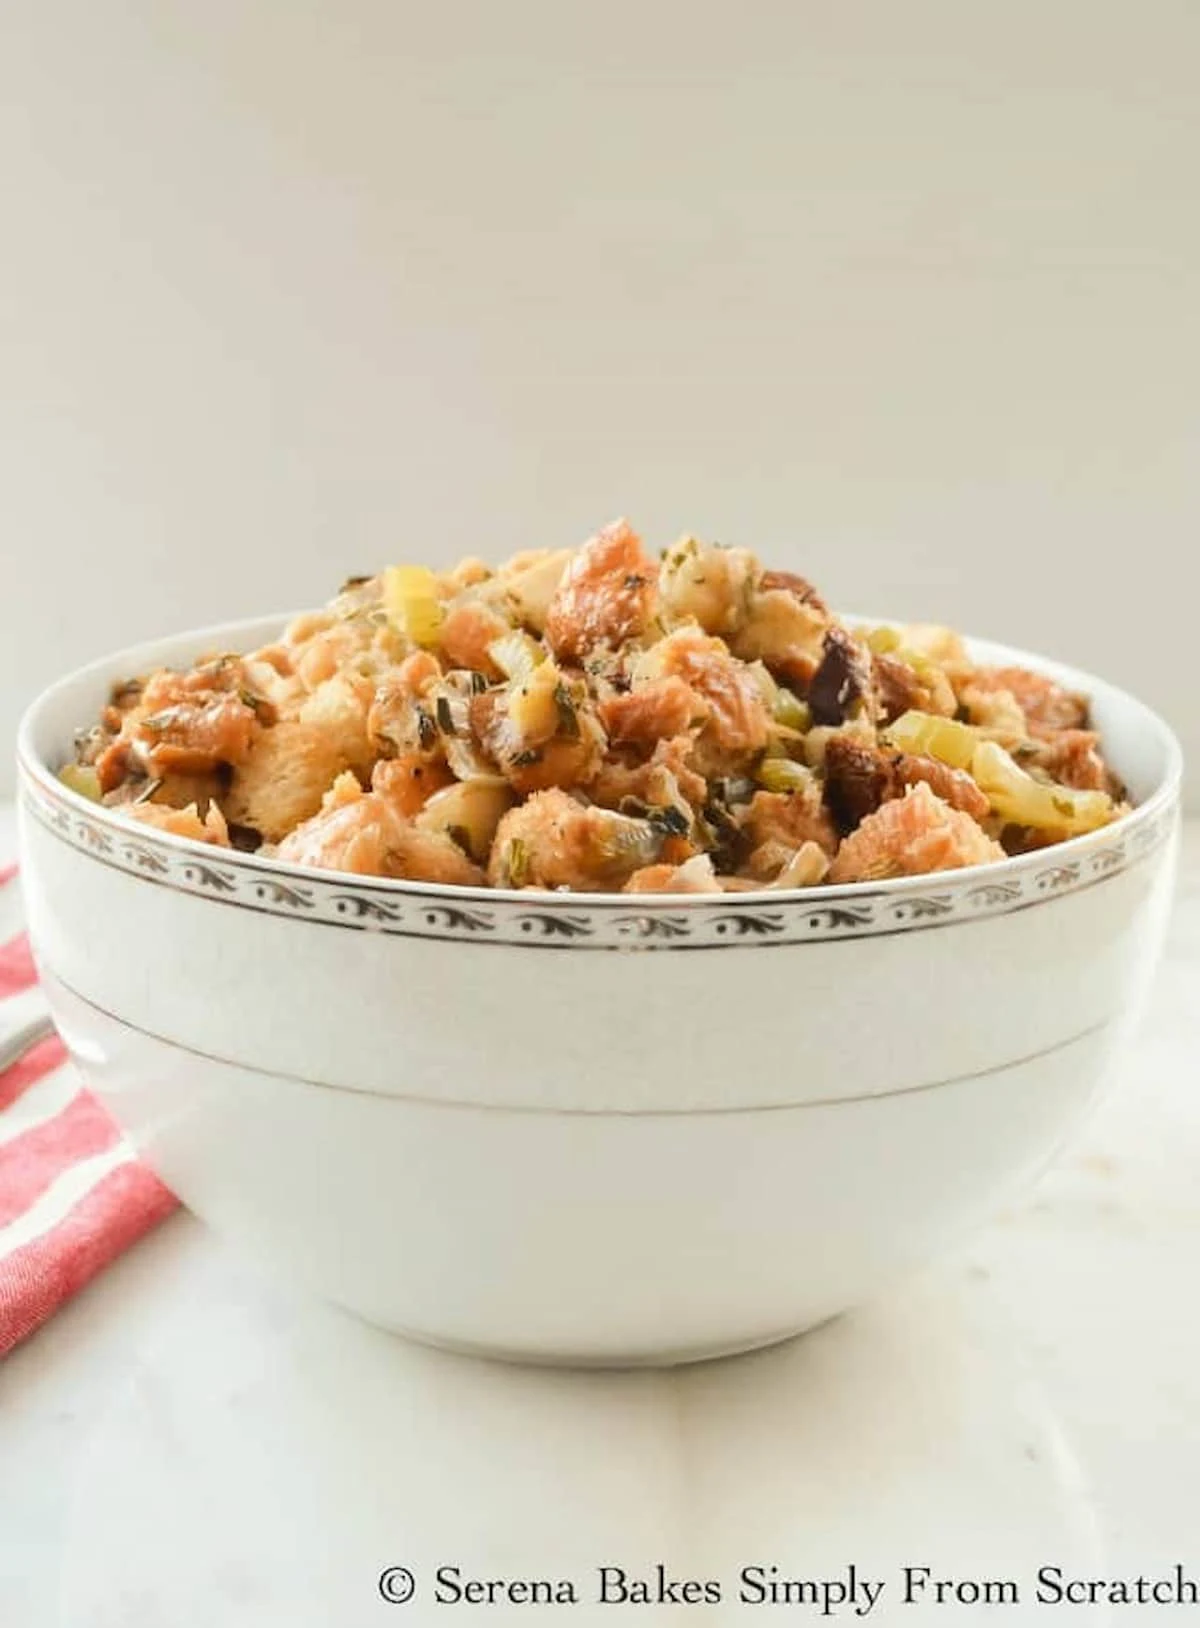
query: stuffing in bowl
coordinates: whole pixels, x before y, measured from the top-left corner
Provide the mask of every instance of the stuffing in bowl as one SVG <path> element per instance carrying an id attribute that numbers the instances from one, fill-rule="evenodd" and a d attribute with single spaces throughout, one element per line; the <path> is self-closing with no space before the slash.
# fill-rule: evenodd
<path id="1" fill-rule="evenodd" d="M 454 885 L 594 891 L 708 893 L 860 882 L 982 864 L 1099 828 L 1125 812 L 1124 789 L 1104 757 L 1085 696 L 1025 667 L 975 662 L 955 633 L 931 626 L 851 628 L 802 576 L 766 568 L 752 552 L 683 539 L 653 559 L 626 522 L 615 522 L 579 548 L 525 553 L 494 569 L 473 558 L 444 573 L 403 566 L 348 583 L 325 610 L 297 617 L 272 642 L 246 653 L 210 652 L 188 668 L 122 676 L 95 725 L 82 731 L 65 782 L 133 820 L 208 844 L 260 852 L 289 864 Z"/>
<path id="2" fill-rule="evenodd" d="M 991 1214 L 1054 1156 L 1110 1079 L 1154 966 L 1169 909 L 1181 766 L 1174 735 L 1148 708 L 1107 682 L 1035 656 L 929 629 L 833 617 L 808 584 L 739 552 L 684 542 L 653 563 L 624 525 L 577 550 L 439 574 L 403 568 L 348 586 L 326 612 L 201 630 L 115 654 L 51 685 L 25 715 L 18 746 L 23 879 L 31 936 L 56 1021 L 82 1070 L 144 1156 L 197 1215 L 283 1272 L 380 1326 L 455 1348 L 552 1363 L 670 1363 L 748 1348 L 793 1334 L 857 1303 Z"/>

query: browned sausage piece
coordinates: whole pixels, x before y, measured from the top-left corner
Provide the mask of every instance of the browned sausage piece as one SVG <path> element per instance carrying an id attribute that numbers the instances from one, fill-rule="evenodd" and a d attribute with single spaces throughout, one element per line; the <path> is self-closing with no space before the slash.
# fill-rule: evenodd
<path id="1" fill-rule="evenodd" d="M 857 740 L 835 735 L 827 741 L 825 753 L 825 800 L 842 833 L 851 831 L 884 803 L 904 794 L 907 788 L 924 782 L 948 805 L 983 821 L 990 809 L 989 801 L 970 776 L 928 756 L 889 752 Z"/>
<path id="2" fill-rule="evenodd" d="M 844 736 L 834 735 L 827 740 L 825 751 L 825 801 L 841 834 L 849 833 L 887 800 L 902 794 L 903 786 L 895 766 L 895 754 L 887 754 L 874 747 Z"/>
<path id="3" fill-rule="evenodd" d="M 812 679 L 807 697 L 814 724 L 836 726 L 845 721 L 855 701 L 865 697 L 870 691 L 872 675 L 868 657 L 860 645 L 840 627 L 832 627 L 826 635 L 822 649 L 822 658 Z"/>

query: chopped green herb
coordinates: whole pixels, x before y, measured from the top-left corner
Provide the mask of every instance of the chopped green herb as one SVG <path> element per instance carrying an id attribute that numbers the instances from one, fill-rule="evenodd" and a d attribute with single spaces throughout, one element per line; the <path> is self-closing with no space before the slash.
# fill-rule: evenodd
<path id="1" fill-rule="evenodd" d="M 456 735 L 456 730 L 453 715 L 449 699 L 444 695 L 437 697 L 436 706 L 437 723 L 444 735 Z"/>
<path id="2" fill-rule="evenodd" d="M 139 728 L 154 734 L 159 734 L 170 728 L 176 721 L 177 708 L 171 707 L 147 716 L 139 720 Z"/>
<path id="3" fill-rule="evenodd" d="M 567 687 L 560 682 L 555 688 L 553 697 L 558 712 L 560 733 L 568 738 L 577 739 L 580 735 L 580 727 L 575 707 Z"/>
<path id="4" fill-rule="evenodd" d="M 683 836 L 688 834 L 691 828 L 691 820 L 681 809 L 673 805 L 650 809 L 648 816 L 650 823 L 663 834 Z"/>

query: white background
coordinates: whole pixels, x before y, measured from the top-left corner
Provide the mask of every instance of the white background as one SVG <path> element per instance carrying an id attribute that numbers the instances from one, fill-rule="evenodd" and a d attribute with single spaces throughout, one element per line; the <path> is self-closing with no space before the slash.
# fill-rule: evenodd
<path id="1" fill-rule="evenodd" d="M 143 635 L 323 599 L 345 574 L 386 563 L 573 541 L 623 511 L 658 544 L 687 528 L 804 569 L 843 607 L 950 621 L 1100 669 L 1167 711 L 1200 758 L 1196 541 L 1200 519 L 1200 7 L 1191 0 L 910 0 L 874 3 L 400 4 L 393 0 L 9 0 L 0 18 L 0 740 L 8 739 L 25 698 L 64 667 Z"/>

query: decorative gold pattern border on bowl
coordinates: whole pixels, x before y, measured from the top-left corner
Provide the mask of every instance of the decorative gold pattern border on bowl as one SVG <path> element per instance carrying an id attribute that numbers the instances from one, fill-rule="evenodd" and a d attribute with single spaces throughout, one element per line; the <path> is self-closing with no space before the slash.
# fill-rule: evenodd
<path id="1" fill-rule="evenodd" d="M 681 906 L 664 898 L 639 911 L 628 896 L 576 904 L 568 895 L 556 895 L 550 909 L 546 895 L 530 894 L 527 900 L 470 898 L 420 883 L 392 890 L 372 886 L 368 879 L 317 872 L 303 878 L 240 855 L 233 863 L 222 860 L 222 850 L 166 842 L 147 829 L 89 815 L 22 775 L 22 794 L 28 814 L 65 843 L 109 866 L 158 885 L 220 903 L 319 924 L 427 939 L 562 949 L 708 949 L 739 942 L 773 946 L 884 936 L 1002 915 L 1096 885 L 1130 868 L 1165 843 L 1179 816 L 1173 804 L 1147 817 L 1136 814 L 1112 827 L 1112 835 L 1082 851 L 1047 849 L 1045 863 L 992 874 L 969 870 L 936 874 L 922 892 L 882 892 L 859 886 L 830 896 L 781 895 L 778 902 L 738 905 L 736 894 Z"/>

